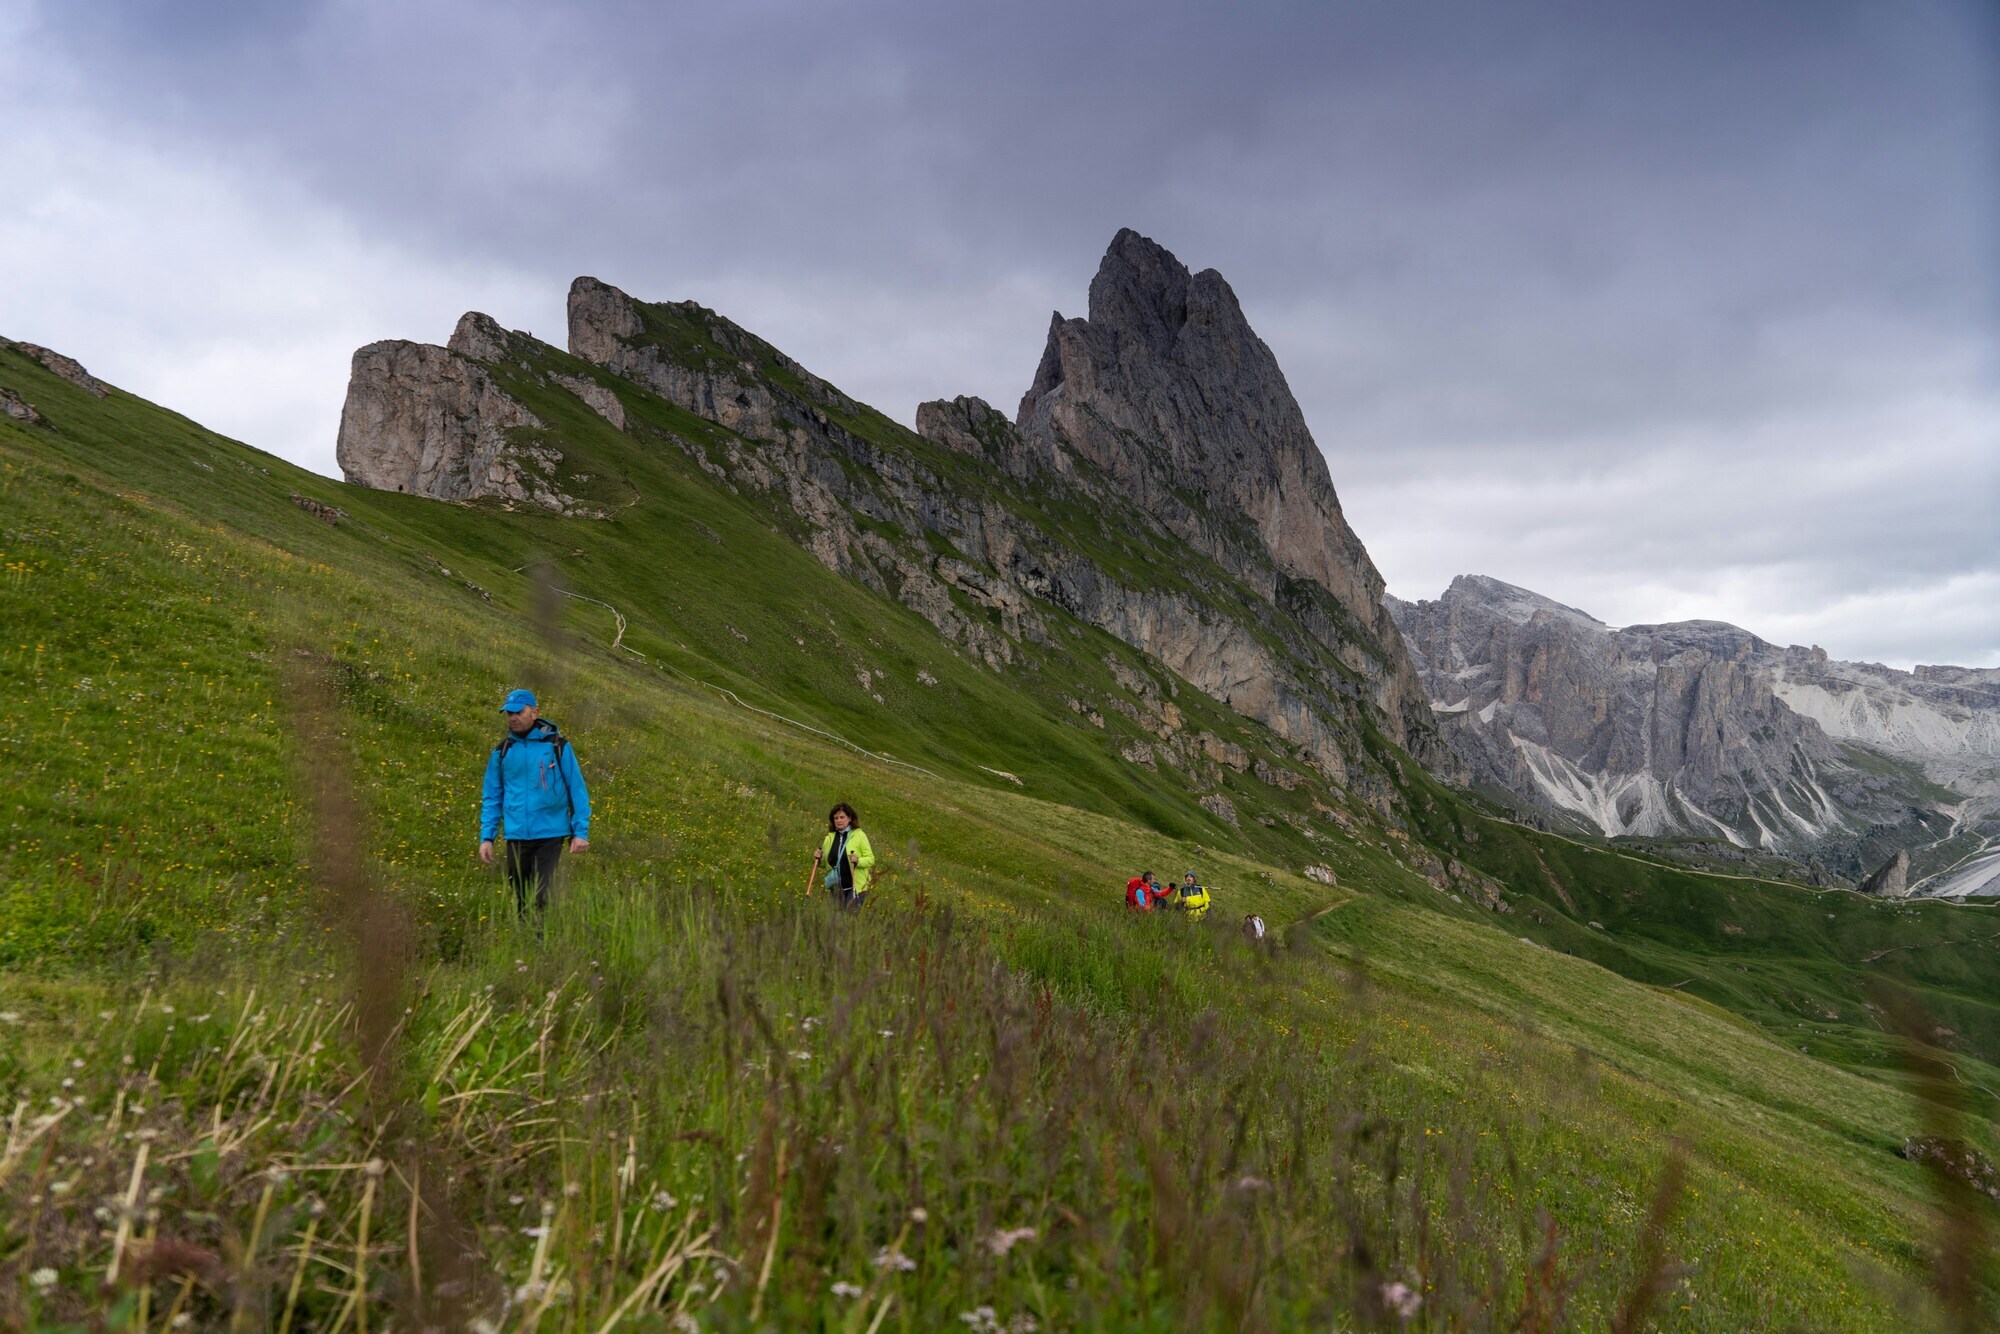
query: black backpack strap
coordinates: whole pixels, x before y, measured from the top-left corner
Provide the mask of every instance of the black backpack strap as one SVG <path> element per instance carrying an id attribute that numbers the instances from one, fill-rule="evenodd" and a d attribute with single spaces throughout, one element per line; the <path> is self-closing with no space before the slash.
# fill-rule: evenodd
<path id="1" fill-rule="evenodd" d="M 564 786 L 572 836 L 574 831 L 574 796 L 562 763 L 564 752 L 567 746 L 567 739 L 558 733 L 550 738 L 558 774 Z"/>
<path id="2" fill-rule="evenodd" d="M 515 742 L 516 738 L 509 736 L 498 743 L 493 749 L 497 761 L 496 770 L 500 792 L 500 798 L 503 820 L 505 809 L 505 769 L 504 762 L 506 753 Z"/>

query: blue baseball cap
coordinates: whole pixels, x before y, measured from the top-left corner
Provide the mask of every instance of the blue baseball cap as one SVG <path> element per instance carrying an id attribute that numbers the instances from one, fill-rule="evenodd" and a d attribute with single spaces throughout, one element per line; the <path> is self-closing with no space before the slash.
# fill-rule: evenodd
<path id="1" fill-rule="evenodd" d="M 532 691 L 525 689 L 515 689 L 508 693 L 501 707 L 503 713 L 511 714 L 530 707 L 535 707 L 537 703 L 536 697 Z"/>

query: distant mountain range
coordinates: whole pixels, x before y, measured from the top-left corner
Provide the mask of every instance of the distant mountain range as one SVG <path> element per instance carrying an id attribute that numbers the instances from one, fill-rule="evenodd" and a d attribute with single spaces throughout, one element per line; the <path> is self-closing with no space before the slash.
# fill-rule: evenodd
<path id="1" fill-rule="evenodd" d="M 1461 575 L 1436 601 L 1386 601 L 1414 656 L 1433 707 L 1477 786 L 1505 793 L 1553 821 L 1598 833 L 1778 854 L 1803 862 L 1821 879 L 1860 883 L 1886 871 L 1874 887 L 1945 895 L 2000 892 L 2000 670 L 1919 665 L 1913 672 L 1830 659 L 1821 648 L 1779 647 L 1735 626 L 1711 620 L 1612 628 L 1586 613 L 1493 578 Z M 1900 854 L 1908 870 L 1892 873 Z"/>

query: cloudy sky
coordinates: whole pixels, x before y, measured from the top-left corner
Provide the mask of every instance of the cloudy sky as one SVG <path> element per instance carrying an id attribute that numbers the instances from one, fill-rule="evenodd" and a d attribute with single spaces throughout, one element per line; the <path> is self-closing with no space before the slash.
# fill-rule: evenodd
<path id="1" fill-rule="evenodd" d="M 740 0 L 732 4 L 146 0 L 0 0 L 0 334 L 56 345 L 107 378 L 229 434 L 327 473 L 351 350 L 384 336 L 441 341 L 468 307 L 560 343 L 568 279 L 589 272 L 649 299 L 696 298 L 761 333 L 848 391 L 909 422 L 920 399 L 969 391 L 1011 410 L 1034 371 L 1051 308 L 1075 315 L 1111 234 L 1128 224 L 1229 279 L 1290 377 L 1354 524 L 1398 595 L 1433 598 L 1455 572 L 1490 573 L 1621 623 L 1708 616 L 1855 659 L 2000 665 L 2000 6 L 1985 0 L 1262 3 L 850 4 Z"/>

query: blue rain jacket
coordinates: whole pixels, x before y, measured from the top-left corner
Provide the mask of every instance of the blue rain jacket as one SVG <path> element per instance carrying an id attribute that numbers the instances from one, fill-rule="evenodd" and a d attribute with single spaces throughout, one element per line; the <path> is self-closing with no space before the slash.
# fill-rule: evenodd
<path id="1" fill-rule="evenodd" d="M 485 772 L 480 840 L 493 840 L 503 828 L 508 839 L 521 840 L 562 836 L 589 839 L 590 809 L 588 791 L 572 746 L 554 744 L 560 734 L 555 724 L 539 718 L 527 734 L 504 747 L 494 747 Z"/>

